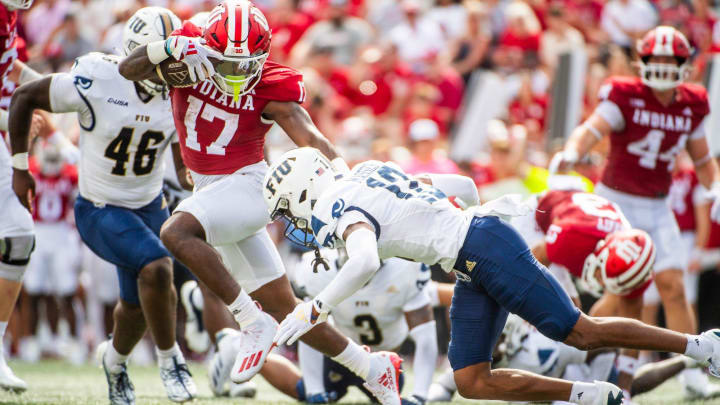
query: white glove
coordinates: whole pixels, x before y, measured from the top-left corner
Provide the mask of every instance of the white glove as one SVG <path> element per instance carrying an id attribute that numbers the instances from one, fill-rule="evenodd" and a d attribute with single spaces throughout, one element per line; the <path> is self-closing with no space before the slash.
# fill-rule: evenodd
<path id="1" fill-rule="evenodd" d="M 558 152 L 554 155 L 549 164 L 548 169 L 549 173 L 553 175 L 559 172 L 566 172 L 572 169 L 579 159 L 577 151 L 573 150 L 565 150 Z"/>
<path id="2" fill-rule="evenodd" d="M 166 40 L 166 52 L 170 54 L 176 60 L 181 61 L 188 66 L 190 77 L 193 82 L 202 81 L 215 74 L 214 66 L 207 57 L 213 57 L 220 60 L 223 56 L 218 52 L 204 45 L 206 40 L 198 37 L 172 36 Z"/>
<path id="3" fill-rule="evenodd" d="M 711 187 L 709 192 L 709 196 L 713 199 L 713 203 L 711 209 L 710 216 L 712 221 L 716 223 L 720 223 L 720 181 L 718 181 L 713 183 Z"/>
<path id="4" fill-rule="evenodd" d="M 274 342 L 279 346 L 287 342 L 288 345 L 292 345 L 297 340 L 315 326 L 326 321 L 329 313 L 327 309 L 323 309 L 324 305 L 320 302 L 316 300 L 301 303 L 296 306 L 292 313 L 288 314 L 285 319 L 281 322 L 274 338 Z M 313 307 L 319 315 L 313 318 Z"/>

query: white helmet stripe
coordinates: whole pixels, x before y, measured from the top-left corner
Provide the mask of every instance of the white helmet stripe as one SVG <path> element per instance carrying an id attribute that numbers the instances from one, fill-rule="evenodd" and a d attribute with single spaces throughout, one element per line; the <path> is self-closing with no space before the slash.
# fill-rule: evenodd
<path id="1" fill-rule="evenodd" d="M 249 56 L 250 54 L 247 41 L 249 32 L 250 6 L 249 1 L 242 1 L 242 9 L 241 16 L 242 14 L 241 31 L 241 54 L 245 56 Z"/>
<path id="2" fill-rule="evenodd" d="M 647 258 L 651 253 L 653 249 L 653 245 L 650 243 L 646 243 L 640 255 L 636 255 L 634 259 L 636 260 L 634 265 L 629 269 L 624 272 L 617 277 L 618 282 L 622 284 L 631 279 L 639 272 L 642 273 L 644 269 L 643 270 L 643 266 L 647 265 Z M 631 243 L 624 245 L 629 247 L 632 246 L 639 247 L 634 242 L 626 241 Z M 618 254 L 622 253 L 622 249 L 617 249 Z"/>
<path id="3" fill-rule="evenodd" d="M 652 54 L 659 56 L 674 56 L 673 45 L 675 30 L 673 27 L 664 26 L 660 26 L 655 29 L 655 42 Z"/>

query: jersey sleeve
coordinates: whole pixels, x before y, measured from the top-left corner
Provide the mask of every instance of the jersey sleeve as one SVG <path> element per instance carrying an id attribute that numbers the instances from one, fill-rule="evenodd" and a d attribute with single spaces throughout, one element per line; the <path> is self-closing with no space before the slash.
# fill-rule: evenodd
<path id="1" fill-rule="evenodd" d="M 426 292 L 426 288 L 429 283 L 430 277 L 430 271 L 428 265 L 403 260 L 404 264 L 410 268 L 414 273 L 416 277 L 409 278 L 413 283 L 413 285 L 408 286 L 408 292 L 405 303 L 402 308 L 404 312 L 410 312 L 418 309 L 430 304 L 429 294 Z"/>
<path id="2" fill-rule="evenodd" d="M 606 120 L 614 131 L 620 131 L 624 128 L 625 124 L 624 118 L 622 113 L 620 107 L 624 101 L 624 97 L 621 93 L 621 91 L 612 79 L 604 83 L 597 94 L 600 101 L 594 112 Z"/>
<path id="3" fill-rule="evenodd" d="M 305 100 L 306 92 L 302 74 L 294 69 L 275 63 L 271 61 L 267 61 L 263 69 L 261 81 L 255 89 L 257 97 L 274 101 L 289 102 L 296 102 L 302 104 Z"/>

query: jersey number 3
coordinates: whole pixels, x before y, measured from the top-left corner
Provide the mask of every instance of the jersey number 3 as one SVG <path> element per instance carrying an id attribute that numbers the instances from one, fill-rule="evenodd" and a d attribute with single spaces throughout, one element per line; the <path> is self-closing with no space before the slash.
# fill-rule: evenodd
<path id="1" fill-rule="evenodd" d="M 361 328 L 365 329 L 368 333 L 363 333 L 359 334 L 360 340 L 362 344 L 367 345 L 377 345 L 381 343 L 383 339 L 382 334 L 377 321 L 372 315 L 366 314 L 368 315 L 359 315 L 354 318 L 354 322 L 355 326 Z"/>
<path id="2" fill-rule="evenodd" d="M 137 176 L 149 174 L 153 169 L 157 155 L 157 146 L 164 140 L 164 136 L 162 132 L 149 130 L 143 133 L 134 156 L 133 163 L 133 173 Z M 106 148 L 104 156 L 115 161 L 115 164 L 111 172 L 113 175 L 126 176 L 126 165 L 130 158 L 130 154 L 128 150 L 131 144 L 134 128 L 128 127 L 123 127 L 117 137 L 112 140 Z"/>

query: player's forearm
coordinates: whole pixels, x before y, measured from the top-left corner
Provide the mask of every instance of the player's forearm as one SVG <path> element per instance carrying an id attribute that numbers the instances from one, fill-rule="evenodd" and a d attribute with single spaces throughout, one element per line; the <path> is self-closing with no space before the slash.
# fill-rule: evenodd
<path id="1" fill-rule="evenodd" d="M 22 153 L 27 153 L 29 146 L 29 133 L 32 121 L 33 111 L 37 108 L 47 111 L 51 111 L 49 89 L 52 78 L 47 76 L 46 78 L 28 83 L 19 87 L 14 93 L 11 102 L 9 110 L 8 128 L 10 136 L 10 141 L 13 154 Z"/>
<path id="2" fill-rule="evenodd" d="M 17 84 L 20 85 L 42 78 L 43 76 L 39 73 L 22 62 L 18 60 L 16 60 L 13 65 L 13 67 L 8 76 L 8 79 Z"/>
<path id="3" fill-rule="evenodd" d="M 695 168 L 696 173 L 699 183 L 708 189 L 712 189 L 715 183 L 720 182 L 720 171 L 717 163 L 714 159 L 710 159 L 700 165 L 696 165 Z"/>
<path id="4" fill-rule="evenodd" d="M 133 52 L 122 60 L 119 65 L 119 73 L 125 78 L 132 81 L 139 81 L 149 79 L 157 79 L 157 75 L 155 66 L 163 60 L 158 56 L 153 57 L 153 52 L 158 53 L 153 48 L 157 46 L 155 42 L 150 44 L 141 46 L 133 50 Z M 166 55 L 165 59 L 170 56 Z"/>
<path id="5" fill-rule="evenodd" d="M 474 206 L 480 204 L 479 194 L 474 182 L 471 178 L 465 176 L 453 174 L 427 174 L 426 177 L 430 179 L 432 186 L 441 191 L 448 196 L 453 196 L 459 199 L 468 206 Z"/>
<path id="6" fill-rule="evenodd" d="M 380 260 L 377 251 L 377 244 L 374 233 L 366 228 L 358 228 L 346 237 L 346 249 L 349 257 L 346 263 L 342 267 L 337 275 L 323 290 L 316 298 L 318 300 L 331 308 L 335 307 L 365 285 L 380 267 Z"/>
<path id="7" fill-rule="evenodd" d="M 438 349 L 436 331 L 436 324 L 434 320 L 417 326 L 410 331 L 410 335 L 415 343 L 414 362 L 414 383 L 413 394 L 427 400 L 430 384 L 431 386 L 438 354 Z"/>

